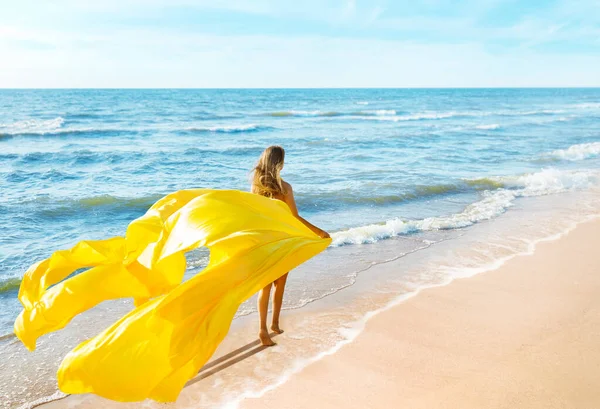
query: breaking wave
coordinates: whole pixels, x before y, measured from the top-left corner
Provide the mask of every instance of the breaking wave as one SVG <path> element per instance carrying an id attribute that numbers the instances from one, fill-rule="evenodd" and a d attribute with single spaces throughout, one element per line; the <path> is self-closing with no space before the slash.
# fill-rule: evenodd
<path id="1" fill-rule="evenodd" d="M 221 126 L 199 127 L 190 127 L 185 130 L 189 132 L 206 133 L 235 133 L 252 132 L 267 131 L 275 129 L 273 127 L 254 124 L 245 124 L 243 125 L 225 125 Z"/>
<path id="2" fill-rule="evenodd" d="M 57 133 L 62 127 L 65 121 L 61 116 L 50 120 L 28 119 L 10 123 L 0 123 L 0 135 L 8 136 L 15 135 L 21 135 L 32 134 L 43 135 L 51 133 Z"/>
<path id="3" fill-rule="evenodd" d="M 447 216 L 434 217 L 418 220 L 404 220 L 397 218 L 381 223 L 352 228 L 332 234 L 332 246 L 338 246 L 352 244 L 366 244 L 400 235 L 424 231 L 463 228 L 484 220 L 488 220 L 501 214 L 513 205 L 515 199 L 520 197 L 537 196 L 564 192 L 571 189 L 586 188 L 598 183 L 598 173 L 590 171 L 562 171 L 555 169 L 546 169 L 539 172 L 518 176 L 478 179 L 471 182 L 475 185 L 482 182 L 484 186 L 491 184 L 499 187 L 495 190 L 484 190 L 480 200 L 469 205 L 461 212 Z"/>
<path id="4" fill-rule="evenodd" d="M 498 124 L 488 124 L 486 125 L 481 125 L 475 126 L 476 129 L 487 130 L 495 130 L 500 128 L 500 125 Z"/>
<path id="5" fill-rule="evenodd" d="M 555 150 L 546 156 L 560 160 L 577 161 L 586 159 L 600 155 L 600 142 L 591 142 L 593 143 L 588 143 L 573 145 L 566 149 Z"/>
<path id="6" fill-rule="evenodd" d="M 0 279 L 0 294 L 13 291 L 17 291 L 19 288 L 21 281 L 21 279 L 17 277 L 10 277 L 8 278 Z"/>

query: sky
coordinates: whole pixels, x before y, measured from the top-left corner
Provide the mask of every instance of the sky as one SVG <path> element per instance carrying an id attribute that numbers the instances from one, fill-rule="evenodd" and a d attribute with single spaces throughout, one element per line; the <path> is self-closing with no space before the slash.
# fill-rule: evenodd
<path id="1" fill-rule="evenodd" d="M 401 1 L 385 0 L 106 0 L 87 1 L 65 0 L 0 0 L 0 88 L 188 88 L 389 87 L 525 87 L 600 86 L 600 0 L 559 0 L 555 1 L 479 0 L 454 1 L 444 0 Z"/>

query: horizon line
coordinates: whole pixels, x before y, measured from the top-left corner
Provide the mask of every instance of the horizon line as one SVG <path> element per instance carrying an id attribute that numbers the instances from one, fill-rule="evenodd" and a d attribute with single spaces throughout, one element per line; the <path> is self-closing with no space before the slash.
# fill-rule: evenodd
<path id="1" fill-rule="evenodd" d="M 402 87 L 305 87 L 0 87 L 0 91 L 9 90 L 342 90 L 346 89 L 361 90 L 413 90 L 436 89 L 600 89 L 600 85 L 592 86 L 476 86 L 472 87 L 466 86 L 461 87 L 451 86 L 444 86 Z"/>

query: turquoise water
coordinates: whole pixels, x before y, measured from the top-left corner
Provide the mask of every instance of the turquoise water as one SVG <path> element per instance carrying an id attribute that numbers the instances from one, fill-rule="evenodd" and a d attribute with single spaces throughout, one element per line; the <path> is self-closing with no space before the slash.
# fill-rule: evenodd
<path id="1" fill-rule="evenodd" d="M 401 235 L 460 228 L 503 214 L 519 197 L 544 195 L 594 186 L 600 166 L 600 89 L 439 89 L 415 90 L 370 89 L 304 90 L 0 90 L 0 209 L 3 219 L 0 241 L 0 335 L 9 333 L 20 306 L 16 298 L 19 279 L 31 264 L 83 239 L 97 239 L 123 234 L 129 222 L 140 215 L 158 198 L 177 189 L 204 187 L 248 190 L 249 172 L 263 149 L 270 144 L 282 144 L 287 153 L 283 177 L 293 185 L 300 211 L 310 220 L 333 233 L 334 247 L 357 246 Z M 190 256 L 191 267 L 203 266 L 205 253 Z"/>

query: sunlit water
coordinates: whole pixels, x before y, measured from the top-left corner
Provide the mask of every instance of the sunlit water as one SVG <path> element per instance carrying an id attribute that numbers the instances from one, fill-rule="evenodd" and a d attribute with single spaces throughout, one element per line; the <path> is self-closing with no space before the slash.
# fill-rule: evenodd
<path id="1" fill-rule="evenodd" d="M 29 265 L 83 239 L 97 239 L 124 234 L 127 224 L 163 195 L 179 189 L 202 187 L 248 189 L 249 172 L 265 146 L 278 143 L 287 150 L 284 178 L 293 185 L 300 212 L 311 221 L 333 233 L 333 247 L 293 272 L 286 290 L 285 308 L 298 308 L 347 288 L 378 265 L 392 259 L 431 258 L 425 273 L 387 277 L 393 294 L 440 282 L 457 273 L 441 269 L 445 261 L 436 259 L 443 247 L 474 242 L 488 221 L 504 225 L 503 219 L 525 224 L 539 214 L 543 202 L 545 213 L 560 200 L 565 225 L 532 225 L 527 236 L 498 246 L 520 252 L 519 241 L 528 242 L 594 213 L 596 198 L 587 196 L 598 185 L 600 164 L 600 89 L 498 89 L 488 90 L 0 90 L 0 211 L 3 217 L 0 254 L 0 335 L 9 334 L 20 306 L 16 297 L 20 278 Z M 43 339 L 39 354 L 23 354 L 10 336 L 0 340 L 4 356 L 13 356 L 0 365 L 0 385 L 13 391 L 4 405 L 10 407 L 52 391 L 50 379 L 66 349 L 105 326 L 130 307 L 128 301 L 104 304 L 63 331 L 72 344 L 53 345 L 52 336 Z M 481 255 L 457 264 L 467 270 L 507 256 L 496 248 L 490 257 Z M 188 278 L 205 266 L 208 252 L 200 250 L 188 254 Z M 25 376 L 14 369 L 29 365 L 36 368 L 39 377 Z M 240 307 L 240 316 L 255 311 L 252 300 Z"/>

